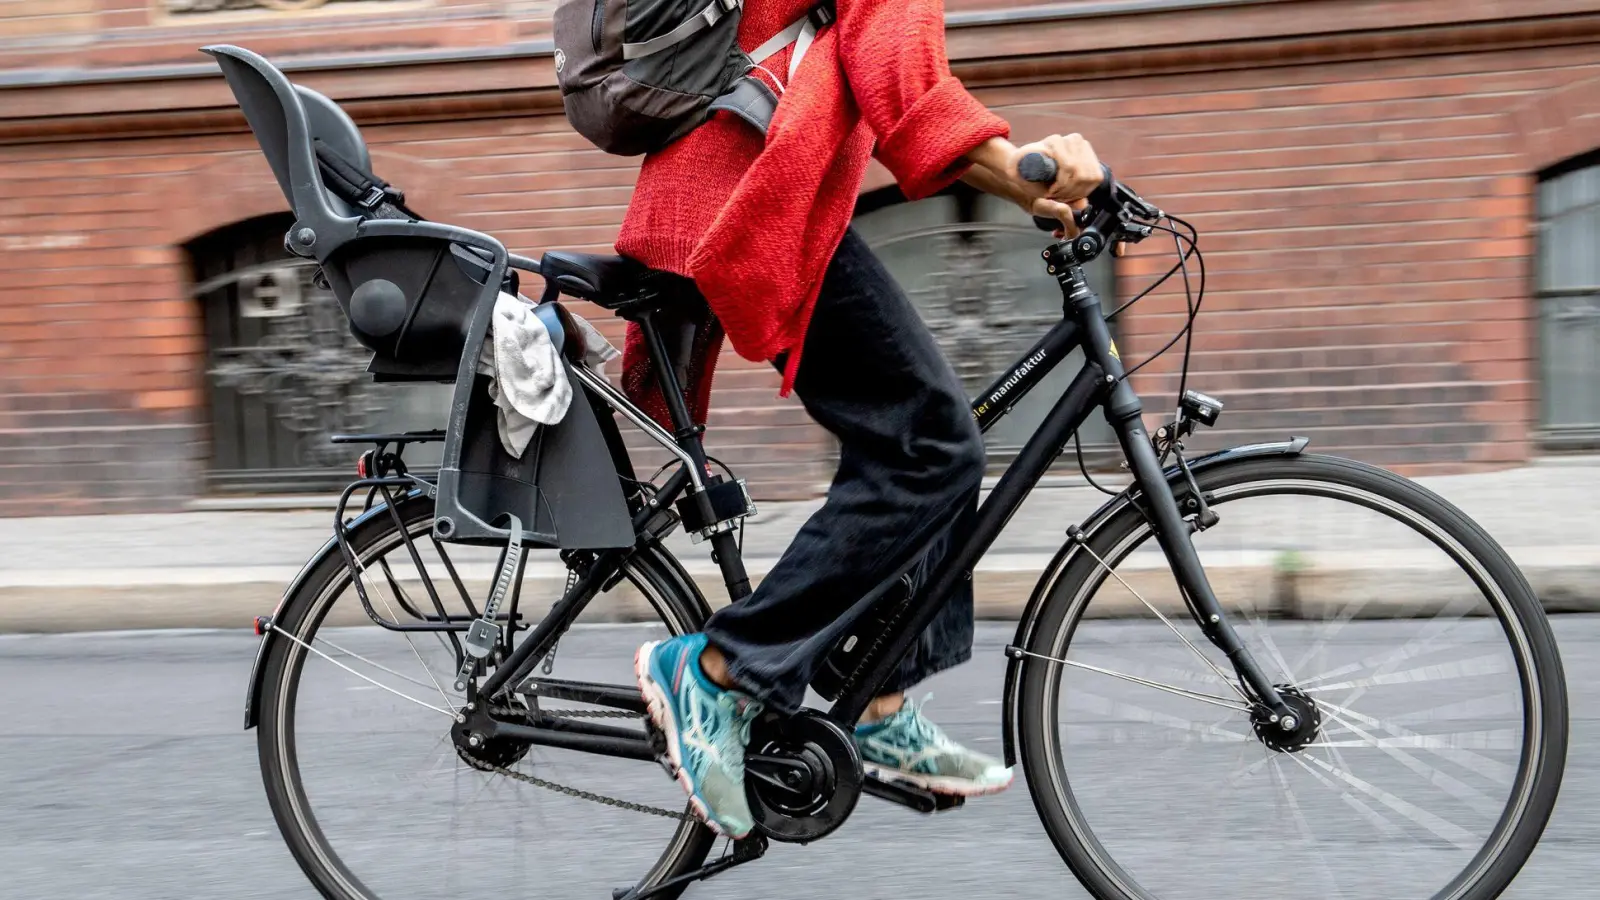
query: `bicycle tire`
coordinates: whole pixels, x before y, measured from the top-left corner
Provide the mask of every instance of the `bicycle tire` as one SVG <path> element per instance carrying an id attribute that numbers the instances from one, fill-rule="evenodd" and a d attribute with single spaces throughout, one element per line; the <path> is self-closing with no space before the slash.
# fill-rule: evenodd
<path id="1" fill-rule="evenodd" d="M 279 638 L 271 648 L 265 662 L 258 753 L 269 804 L 290 852 L 313 885 L 327 900 L 380 900 L 355 873 L 351 872 L 325 838 L 301 786 L 296 764 L 292 699 L 301 664 L 308 655 L 296 642 Z M 654 543 L 637 551 L 624 570 L 648 600 L 673 634 L 698 630 L 711 612 L 692 581 L 666 549 Z M 308 642 L 314 640 L 318 624 L 352 581 L 341 555 L 333 552 L 319 561 L 282 605 L 273 627 Z M 699 821 L 684 820 L 661 856 L 638 883 L 650 887 L 701 866 L 715 843 L 715 835 Z M 390 514 L 368 516 L 353 528 L 349 539 L 356 557 L 367 563 L 403 542 Z M 394 509 L 415 540 L 431 531 L 433 501 L 415 493 L 399 501 Z M 676 899 L 688 885 L 680 885 L 655 896 Z"/>
<path id="2" fill-rule="evenodd" d="M 1566 687 L 1556 643 L 1536 594 L 1507 554 L 1491 537 L 1453 505 L 1416 484 L 1387 471 L 1345 459 L 1314 455 L 1239 460 L 1201 471 L 1196 476 L 1202 495 L 1233 492 L 1244 496 L 1271 483 L 1322 485 L 1331 493 L 1366 494 L 1386 500 L 1441 531 L 1480 567 L 1504 602 L 1495 609 L 1508 636 L 1514 631 L 1526 639 L 1517 662 L 1526 724 L 1516 778 L 1506 806 L 1483 847 L 1457 877 L 1433 895 L 1436 900 L 1489 900 L 1502 893 L 1525 863 L 1542 834 L 1556 802 L 1566 755 L 1568 728 Z M 1056 849 L 1078 880 L 1099 900 L 1158 900 L 1108 854 L 1078 805 L 1056 737 L 1062 665 L 1038 657 L 1064 658 L 1097 586 L 1108 578 L 1097 561 L 1068 543 L 1039 583 L 1037 612 L 1024 627 L 1026 657 L 1019 682 L 1017 741 L 1034 805 Z M 1114 552 L 1132 553 L 1129 543 L 1150 527 L 1131 504 L 1111 517 L 1088 538 L 1088 548 L 1115 567 Z"/>

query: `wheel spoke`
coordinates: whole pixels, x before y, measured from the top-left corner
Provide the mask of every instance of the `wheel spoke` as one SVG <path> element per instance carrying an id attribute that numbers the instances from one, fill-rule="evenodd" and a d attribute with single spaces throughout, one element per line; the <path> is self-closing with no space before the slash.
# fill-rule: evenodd
<path id="1" fill-rule="evenodd" d="M 1443 721 L 1480 720 L 1495 717 L 1519 718 L 1519 696 L 1514 692 L 1497 692 L 1481 699 L 1470 699 L 1443 704 L 1412 712 L 1389 716 L 1389 721 L 1396 724 Z"/>
<path id="2" fill-rule="evenodd" d="M 1337 617 L 1328 624 L 1319 638 L 1300 657 L 1293 666 L 1294 670 L 1298 671 L 1315 659 L 1319 653 L 1324 652 L 1329 645 L 1344 629 L 1372 600 L 1374 595 L 1366 593 L 1356 602 L 1346 606 Z M 1308 682 L 1308 679 L 1301 679 L 1297 683 L 1303 684 Z"/>
<path id="3" fill-rule="evenodd" d="M 1434 766 L 1428 765 L 1402 749 L 1377 738 L 1345 720 L 1334 713 L 1330 713 L 1331 717 L 1345 725 L 1357 734 L 1367 746 L 1379 750 L 1431 784 L 1478 812 L 1493 816 L 1501 807 L 1499 802 Z"/>
<path id="4" fill-rule="evenodd" d="M 1327 898 L 1333 898 L 1342 894 L 1324 855 L 1319 848 L 1315 835 L 1293 789 L 1275 759 L 1272 768 L 1302 840 L 1315 859 L 1317 869 L 1330 892 L 1322 894 Z"/>
<path id="5" fill-rule="evenodd" d="M 1264 755 L 1253 762 L 1242 765 L 1228 775 L 1227 780 L 1231 787 L 1237 787 L 1244 782 L 1242 780 L 1270 764 L 1276 754 L 1263 746 Z"/>
<path id="6" fill-rule="evenodd" d="M 1373 785 L 1313 755 L 1302 752 L 1300 756 L 1333 777 L 1360 791 L 1438 837 L 1465 851 L 1471 852 L 1477 849 L 1478 842 L 1470 832 L 1387 791 Z"/>
<path id="7" fill-rule="evenodd" d="M 274 627 L 273 630 L 297 645 L 341 669 L 377 687 L 412 703 L 442 714 L 452 719 L 457 716 L 454 712 L 434 706 L 424 701 L 415 698 L 380 682 L 340 662 L 320 649 L 304 641 L 297 636 L 284 629 Z"/>
<path id="8" fill-rule="evenodd" d="M 1428 746 L 1423 748 L 1439 756 L 1498 784 L 1509 786 L 1515 777 L 1515 768 L 1467 749 L 1451 747 Z M 1394 737 L 1407 738 L 1425 738 L 1426 736 L 1406 728 L 1355 711 L 1339 705 L 1318 701 L 1318 705 L 1353 733 L 1370 738 L 1369 734 L 1359 730 L 1351 723 L 1356 722 Z"/>
<path id="9" fill-rule="evenodd" d="M 1357 729 L 1345 728 L 1335 734 L 1355 733 L 1364 735 L 1357 739 L 1323 740 L 1307 745 L 1315 747 L 1353 747 L 1446 750 L 1460 749 L 1489 750 L 1515 750 L 1518 746 L 1518 735 L 1515 729 L 1507 728 L 1452 733 L 1441 735 L 1420 735 L 1378 738 Z"/>
<path id="10" fill-rule="evenodd" d="M 1237 681 L 1226 673 L 1207 655 L 1181 632 L 1171 620 L 1126 581 L 1115 569 L 1110 566 L 1085 542 L 1079 542 L 1079 546 L 1105 571 L 1154 615 L 1188 648 L 1245 702 L 1249 704 L 1249 698 Z"/>
<path id="11" fill-rule="evenodd" d="M 1290 753 L 1289 757 L 1315 780 L 1335 793 L 1367 822 L 1387 837 L 1394 838 L 1403 836 L 1406 832 L 1401 828 L 1360 798 L 1351 793 L 1346 787 L 1336 783 L 1300 758 L 1298 754 Z M 1340 761 L 1339 768 L 1345 771 L 1351 771 Z"/>
<path id="12" fill-rule="evenodd" d="M 1503 674 L 1510 671 L 1509 663 L 1502 655 L 1490 654 L 1466 660 L 1422 666 L 1402 671 L 1382 673 L 1354 680 L 1301 688 L 1309 693 L 1361 689 L 1374 686 L 1425 682 L 1441 680 L 1480 677 L 1487 675 Z"/>
<path id="13" fill-rule="evenodd" d="M 1247 620 L 1251 624 L 1253 633 L 1267 651 L 1269 656 L 1278 667 L 1285 681 L 1292 684 L 1295 680 L 1294 671 L 1276 644 L 1266 626 L 1266 620 L 1252 607 L 1241 607 Z"/>
<path id="14" fill-rule="evenodd" d="M 1321 674 L 1302 679 L 1296 684 L 1306 690 L 1327 680 L 1344 677 L 1375 669 L 1383 671 L 1386 666 L 1389 670 L 1408 660 L 1450 648 L 1435 648 L 1434 644 L 1452 629 L 1459 626 L 1464 619 L 1458 618 L 1445 620 L 1444 616 L 1456 607 L 1462 607 L 1456 613 L 1465 612 L 1467 608 L 1477 605 L 1471 600 L 1459 599 L 1454 601 L 1428 620 L 1419 630 L 1419 634 L 1389 653 L 1371 655 L 1357 662 L 1345 665 Z"/>
<path id="15" fill-rule="evenodd" d="M 314 637 L 312 643 L 324 645 L 332 648 L 342 654 L 360 661 L 372 667 L 405 681 L 423 688 L 429 688 L 429 684 L 385 666 L 355 652 L 347 649 L 322 636 Z"/>

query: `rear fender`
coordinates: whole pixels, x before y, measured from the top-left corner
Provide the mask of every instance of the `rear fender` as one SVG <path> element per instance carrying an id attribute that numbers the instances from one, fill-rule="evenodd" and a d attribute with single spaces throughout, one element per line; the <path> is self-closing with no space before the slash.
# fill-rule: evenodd
<path id="1" fill-rule="evenodd" d="M 336 538 L 330 538 L 304 565 L 287 587 L 262 632 L 262 637 L 250 677 L 247 693 L 244 724 L 245 730 L 252 730 L 258 723 L 261 693 L 265 672 L 265 661 L 272 646 L 278 638 L 275 626 L 289 599 L 297 593 L 312 573 L 328 558 L 338 556 L 340 552 Z M 388 514 L 388 504 L 380 503 L 348 522 L 345 527 L 352 530 L 375 516 Z M 402 503 L 420 493 L 414 491 L 401 498 Z"/>
<path id="2" fill-rule="evenodd" d="M 1069 542 L 1063 545 L 1044 570 L 1021 616 L 1012 646 L 1027 647 L 1046 601 L 1079 550 L 1078 542 Z M 1309 443 L 1309 438 L 1296 437 L 1286 441 L 1246 445 L 1223 450 L 1189 461 L 1190 470 L 1197 473 L 1249 459 L 1272 456 L 1297 456 Z M 1011 657 L 1007 663 L 1003 704 L 1004 759 L 1007 766 L 1016 765 L 1017 728 L 1020 717 L 1020 680 L 1021 660 Z M 1140 494 L 1131 487 L 1110 499 L 1086 519 L 1081 526 L 1085 541 L 1092 540 L 1101 529 L 1118 514 L 1134 504 Z M 1177 494 L 1186 487 L 1181 470 L 1176 465 L 1164 470 L 1168 483 Z"/>

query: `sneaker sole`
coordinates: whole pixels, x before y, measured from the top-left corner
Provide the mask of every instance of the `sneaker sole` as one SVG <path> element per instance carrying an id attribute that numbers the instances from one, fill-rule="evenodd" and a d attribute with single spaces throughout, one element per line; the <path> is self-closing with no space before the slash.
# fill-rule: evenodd
<path id="1" fill-rule="evenodd" d="M 1005 791 L 1013 784 L 1014 777 L 1009 777 L 1004 783 L 987 785 L 972 780 L 948 776 L 933 776 L 907 772 L 864 761 L 863 768 L 864 774 L 885 781 L 906 784 L 938 795 L 969 797 L 992 795 Z"/>
<path id="2" fill-rule="evenodd" d="M 748 835 L 728 832 L 712 819 L 707 805 L 696 792 L 683 766 L 674 717 L 669 714 L 669 700 L 665 692 L 649 672 L 650 658 L 659 642 L 647 642 L 636 650 L 634 664 L 637 684 L 646 703 L 648 714 L 653 724 L 662 731 L 665 738 L 668 758 L 676 780 L 686 793 L 692 811 L 702 824 L 718 835 L 740 840 Z"/>

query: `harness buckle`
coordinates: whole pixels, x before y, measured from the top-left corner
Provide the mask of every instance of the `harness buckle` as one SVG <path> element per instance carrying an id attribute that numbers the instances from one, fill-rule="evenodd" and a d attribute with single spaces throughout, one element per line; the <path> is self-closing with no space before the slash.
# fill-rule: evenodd
<path id="1" fill-rule="evenodd" d="M 357 201 L 358 205 L 369 211 L 376 209 L 387 197 L 385 190 L 377 185 L 372 185 L 361 199 Z"/>

